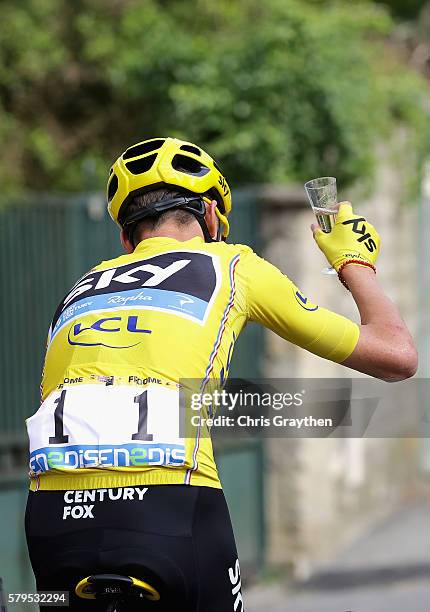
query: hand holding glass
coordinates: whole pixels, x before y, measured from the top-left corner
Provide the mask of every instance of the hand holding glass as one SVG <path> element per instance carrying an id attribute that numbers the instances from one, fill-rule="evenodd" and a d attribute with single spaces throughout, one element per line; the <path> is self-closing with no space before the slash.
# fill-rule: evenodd
<path id="1" fill-rule="evenodd" d="M 327 233 L 331 232 L 334 226 L 338 209 L 336 177 L 319 177 L 311 180 L 305 183 L 304 187 L 310 203 L 319 225 L 323 231 Z M 336 274 L 336 270 L 330 266 L 321 271 L 325 274 Z"/>

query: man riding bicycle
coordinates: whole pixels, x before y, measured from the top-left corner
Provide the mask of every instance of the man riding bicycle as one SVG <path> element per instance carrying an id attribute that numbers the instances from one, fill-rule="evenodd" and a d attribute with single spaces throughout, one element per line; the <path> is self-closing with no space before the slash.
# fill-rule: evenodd
<path id="1" fill-rule="evenodd" d="M 30 444 L 30 489 L 26 514 L 27 541 L 38 590 L 70 590 L 72 610 L 97 609 L 97 603 L 76 597 L 75 584 L 90 574 L 107 572 L 133 576 L 150 584 L 162 597 L 152 604 L 154 609 L 217 612 L 243 610 L 237 554 L 229 516 L 215 465 L 210 438 L 197 429 L 194 436 L 185 436 L 178 426 L 180 409 L 179 392 L 184 380 L 199 380 L 201 390 L 217 379 L 226 379 L 235 341 L 248 320 L 258 322 L 289 341 L 317 355 L 384 380 L 402 380 L 416 373 L 417 359 L 413 341 L 398 312 L 377 283 L 374 266 L 379 250 L 379 235 L 368 221 L 365 228 L 375 246 L 370 252 L 353 227 L 364 220 L 353 213 L 350 203 L 341 204 L 333 232 L 325 234 L 315 225 L 314 238 L 352 294 L 360 312 L 361 326 L 322 307 L 307 308 L 296 286 L 285 275 L 246 246 L 226 243 L 232 206 L 230 189 L 216 162 L 197 145 L 172 138 L 154 138 L 129 147 L 110 169 L 107 193 L 109 214 L 121 229 L 120 238 L 126 254 L 96 266 L 73 286 L 56 310 L 49 332 L 42 384 L 42 405 L 27 421 Z"/>

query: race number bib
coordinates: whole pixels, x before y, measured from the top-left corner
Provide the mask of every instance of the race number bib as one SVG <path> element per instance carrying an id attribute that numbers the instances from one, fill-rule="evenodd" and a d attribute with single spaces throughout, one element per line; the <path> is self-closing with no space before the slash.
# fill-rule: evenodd
<path id="1" fill-rule="evenodd" d="M 178 391 L 160 387 L 141 388 L 126 386 L 111 386 L 84 384 L 52 392 L 42 404 L 37 412 L 26 421 L 30 444 L 30 470 L 35 475 L 54 469 L 105 468 L 120 467 L 185 466 L 185 441 L 180 436 L 180 404 Z"/>

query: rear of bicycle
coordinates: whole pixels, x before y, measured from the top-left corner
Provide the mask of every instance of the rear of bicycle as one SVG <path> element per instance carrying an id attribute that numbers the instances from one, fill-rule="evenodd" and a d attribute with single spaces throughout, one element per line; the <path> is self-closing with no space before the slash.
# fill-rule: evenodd
<path id="1" fill-rule="evenodd" d="M 95 574 L 86 577 L 79 581 L 75 588 L 76 595 L 80 598 L 90 600 L 96 600 L 106 612 L 130 612 L 136 610 L 157 612 L 162 604 L 160 592 L 150 584 L 142 580 L 129 576 L 117 574 Z"/>

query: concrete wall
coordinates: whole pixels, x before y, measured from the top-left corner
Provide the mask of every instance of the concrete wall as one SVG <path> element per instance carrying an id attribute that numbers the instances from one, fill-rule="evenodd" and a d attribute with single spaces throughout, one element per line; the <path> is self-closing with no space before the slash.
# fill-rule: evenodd
<path id="1" fill-rule="evenodd" d="M 267 439 L 265 480 L 266 488 L 267 558 L 269 565 L 290 568 L 297 576 L 306 577 L 315 566 L 328 559 L 356 535 L 407 497 L 416 493 L 419 447 L 417 440 L 385 438 L 329 439 Z M 292 189 L 268 187 L 263 190 L 262 229 L 265 247 L 263 255 L 287 274 L 311 300 L 359 322 L 359 316 L 351 295 L 341 285 L 335 276 L 322 275 L 321 270 L 327 263 L 314 242 L 309 227 L 314 218 L 302 188 Z M 416 332 L 418 306 L 417 269 L 417 208 L 404 201 L 405 171 L 381 148 L 380 163 L 373 194 L 365 199 L 340 191 L 340 199 L 350 198 L 358 211 L 369 218 L 382 236 L 382 250 L 378 265 L 378 279 L 388 294 L 398 305 L 412 332 Z M 270 378 L 361 377 L 346 368 L 321 359 L 291 345 L 267 330 L 266 341 L 265 375 Z"/>

